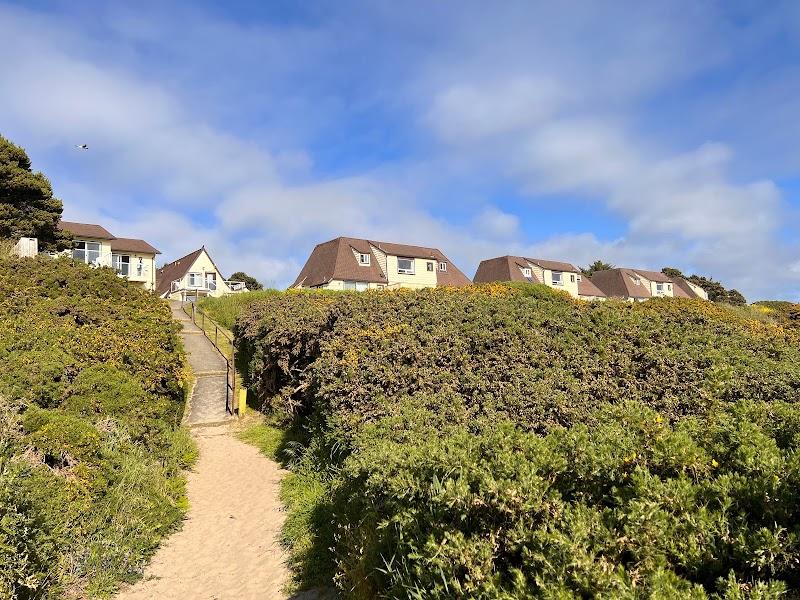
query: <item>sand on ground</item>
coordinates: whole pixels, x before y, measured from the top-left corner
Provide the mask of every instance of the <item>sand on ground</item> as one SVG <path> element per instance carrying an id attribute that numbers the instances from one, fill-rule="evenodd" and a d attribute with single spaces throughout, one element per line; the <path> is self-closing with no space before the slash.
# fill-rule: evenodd
<path id="1" fill-rule="evenodd" d="M 188 496 L 190 508 L 182 529 L 166 539 L 145 571 L 143 579 L 118 594 L 118 600 L 171 599 L 214 600 L 287 599 L 283 589 L 289 578 L 285 553 L 280 544 L 280 531 L 285 517 L 279 497 L 279 486 L 283 473 L 278 465 L 261 454 L 258 449 L 236 439 L 227 425 L 192 429 L 200 451 L 199 461 L 188 475 Z"/>

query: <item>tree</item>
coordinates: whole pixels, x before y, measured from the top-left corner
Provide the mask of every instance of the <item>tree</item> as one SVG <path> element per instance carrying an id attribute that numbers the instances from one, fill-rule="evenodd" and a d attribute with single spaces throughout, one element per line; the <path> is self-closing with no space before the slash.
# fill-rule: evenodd
<path id="1" fill-rule="evenodd" d="M 600 260 L 596 260 L 587 267 L 581 267 L 581 271 L 583 275 L 589 277 L 598 271 L 613 269 L 615 267 L 611 264 Z"/>
<path id="2" fill-rule="evenodd" d="M 676 268 L 668 267 L 664 267 L 661 272 L 665 275 L 670 278 L 684 278 L 682 271 Z"/>
<path id="3" fill-rule="evenodd" d="M 712 279 L 696 275 L 693 275 L 687 278 L 687 280 L 697 285 L 705 290 L 708 294 L 709 300 L 719 303 L 723 303 L 741 306 L 746 304 L 746 299 L 740 292 L 734 289 L 728 290 L 719 282 Z"/>
<path id="4" fill-rule="evenodd" d="M 0 135 L 0 238 L 16 240 L 22 237 L 38 237 L 40 249 L 61 249 L 69 246 L 70 236 L 57 228 L 63 211 L 63 203 L 53 196 L 51 185 L 47 178 L 40 172 L 32 172 L 30 159 L 24 150 Z"/>
<path id="5" fill-rule="evenodd" d="M 230 281 L 243 282 L 246 286 L 248 290 L 252 291 L 259 290 L 263 289 L 263 286 L 253 277 L 243 272 L 237 272 L 230 276 Z"/>

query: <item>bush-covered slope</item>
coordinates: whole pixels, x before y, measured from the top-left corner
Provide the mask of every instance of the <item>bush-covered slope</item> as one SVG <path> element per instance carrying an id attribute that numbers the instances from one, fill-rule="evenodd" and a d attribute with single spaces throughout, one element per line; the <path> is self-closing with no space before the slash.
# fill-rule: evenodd
<path id="1" fill-rule="evenodd" d="M 332 515 L 334 533 L 318 544 L 332 547 L 335 579 L 348 597 L 475 598 L 679 597 L 776 598 L 800 585 L 800 455 L 796 452 L 800 441 L 800 340 L 796 331 L 742 317 L 730 309 L 702 301 L 666 299 L 639 304 L 575 302 L 544 287 L 495 285 L 459 290 L 350 294 L 288 292 L 251 303 L 235 324 L 241 369 L 268 412 L 309 428 L 311 444 L 302 461 L 326 474 L 329 493 L 320 496 L 319 514 Z"/>
<path id="2" fill-rule="evenodd" d="M 184 512 L 184 484 L 180 471 L 196 453 L 188 436 L 178 428 L 184 405 L 183 360 L 169 310 L 160 300 L 118 278 L 111 269 L 94 269 L 65 260 L 0 258 L 0 598 L 53 598 L 66 594 L 108 595 L 119 581 L 136 577 L 161 538 L 177 524 Z"/>

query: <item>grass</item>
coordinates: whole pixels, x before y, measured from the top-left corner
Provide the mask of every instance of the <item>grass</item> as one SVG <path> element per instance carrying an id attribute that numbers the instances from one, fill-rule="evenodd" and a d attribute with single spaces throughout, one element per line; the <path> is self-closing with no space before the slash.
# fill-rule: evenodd
<path id="1" fill-rule="evenodd" d="M 280 428 L 266 423 L 261 415 L 255 421 L 247 425 L 238 435 L 239 439 L 257 447 L 267 457 L 291 470 L 282 480 L 280 497 L 287 509 L 287 518 L 283 526 L 281 539 L 282 543 L 290 552 L 289 564 L 293 575 L 289 593 L 305 590 L 331 587 L 334 570 L 333 556 L 330 549 L 333 545 L 332 508 L 330 502 L 332 482 L 325 480 L 304 457 L 302 449 L 307 437 L 305 433 L 295 428 Z"/>
<path id="2" fill-rule="evenodd" d="M 240 314 L 245 307 L 261 299 L 282 292 L 272 289 L 263 290 L 243 293 L 220 297 L 213 297 L 205 298 L 198 303 L 198 306 L 205 311 L 215 320 L 223 326 L 229 329 L 233 328 L 236 317 Z"/>

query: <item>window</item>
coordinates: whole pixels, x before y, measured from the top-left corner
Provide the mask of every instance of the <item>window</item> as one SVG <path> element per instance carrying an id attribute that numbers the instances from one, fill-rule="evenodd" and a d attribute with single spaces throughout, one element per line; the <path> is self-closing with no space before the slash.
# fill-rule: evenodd
<path id="1" fill-rule="evenodd" d="M 144 275 L 144 267 L 143 258 L 139 257 L 138 260 L 136 267 L 136 275 L 140 277 Z"/>
<path id="2" fill-rule="evenodd" d="M 73 257 L 75 260 L 89 264 L 94 264 L 100 259 L 101 244 L 98 242 L 80 241 L 76 241 L 74 246 Z"/>
<path id="3" fill-rule="evenodd" d="M 354 291 L 356 288 L 356 283 L 353 281 L 347 281 L 343 282 L 343 289 L 347 291 Z"/>
<path id="4" fill-rule="evenodd" d="M 426 266 L 428 272 L 433 272 L 434 270 L 434 263 L 432 262 L 428 262 L 427 261 Z"/>
<path id="5" fill-rule="evenodd" d="M 524 277 L 527 278 L 531 278 L 532 276 L 532 272 L 530 268 L 523 268 L 522 271 Z"/>
<path id="6" fill-rule="evenodd" d="M 632 280 L 635 285 L 641 285 L 641 280 L 637 277 L 632 277 Z"/>
<path id="7" fill-rule="evenodd" d="M 414 259 L 406 258 L 398 258 L 398 273 L 400 274 L 415 275 Z"/>
<path id="8" fill-rule="evenodd" d="M 358 291 L 360 292 L 368 290 L 369 284 L 365 282 L 347 281 L 343 281 L 343 289 L 349 291 Z"/>
<path id="9" fill-rule="evenodd" d="M 664 289 L 664 284 L 662 283 L 658 283 L 657 282 L 656 287 L 658 293 L 663 293 Z"/>
<path id="10" fill-rule="evenodd" d="M 358 258 L 359 265 L 364 266 L 369 266 L 371 263 L 371 254 L 359 253 Z"/>
<path id="11" fill-rule="evenodd" d="M 667 289 L 668 291 L 672 291 L 672 284 L 667 284 Z"/>
<path id="12" fill-rule="evenodd" d="M 563 273 L 561 272 L 553 271 L 552 274 L 552 284 L 555 286 L 562 286 L 563 284 Z"/>
<path id="13" fill-rule="evenodd" d="M 217 289 L 216 280 L 216 272 L 212 273 L 206 273 L 206 288 L 211 291 L 215 291 Z"/>
<path id="14" fill-rule="evenodd" d="M 188 287 L 192 287 L 197 288 L 202 286 L 202 273 L 188 273 Z"/>
<path id="15" fill-rule="evenodd" d="M 443 272 L 446 272 L 447 270 L 447 263 L 445 262 L 440 262 L 439 265 L 439 270 Z"/>
<path id="16" fill-rule="evenodd" d="M 570 278 L 571 283 L 575 283 L 576 281 L 576 275 L 571 273 Z"/>
<path id="17" fill-rule="evenodd" d="M 126 255 L 112 254 L 112 264 L 114 269 L 120 274 L 124 276 L 129 276 L 130 272 L 130 256 Z"/>

